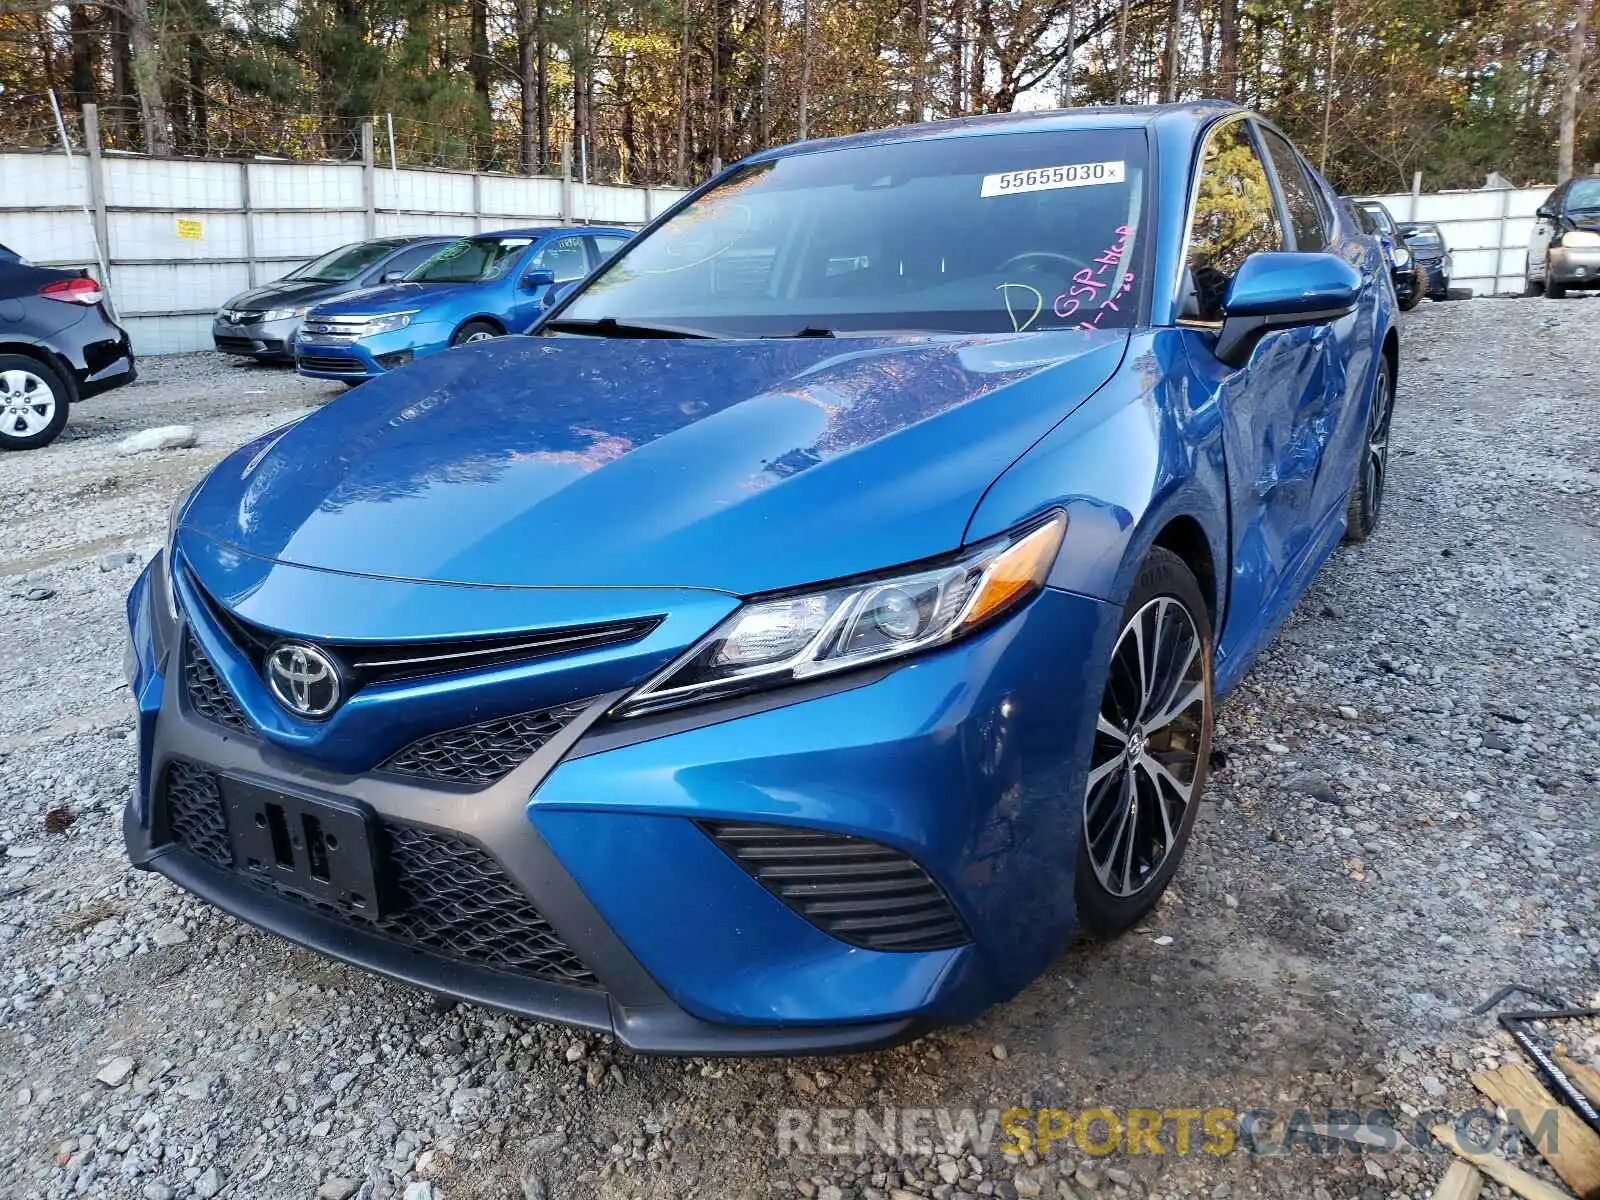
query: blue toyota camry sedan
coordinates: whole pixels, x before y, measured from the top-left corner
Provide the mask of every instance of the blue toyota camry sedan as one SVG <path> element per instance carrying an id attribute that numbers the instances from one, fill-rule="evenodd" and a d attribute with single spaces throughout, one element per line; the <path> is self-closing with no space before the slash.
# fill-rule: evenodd
<path id="1" fill-rule="evenodd" d="M 539 316 L 552 290 L 570 286 L 612 255 L 633 235 L 629 229 L 594 226 L 518 229 L 470 236 L 446 244 L 398 282 L 350 293 L 311 309 L 292 344 L 298 373 L 308 377 L 339 380 L 354 385 L 451 346 L 487 340 L 504 334 L 525 332 Z"/>
<path id="2" fill-rule="evenodd" d="M 432 992 L 606 1031 L 645 1051 L 798 1053 L 887 1044 L 1014 996 L 1081 930 L 1104 937 L 1138 922 L 1178 871 L 1205 785 L 1216 698 L 1238 682 L 1340 540 L 1367 538 L 1380 517 L 1398 353 L 1393 293 L 1380 252 L 1282 133 L 1245 110 L 1210 105 L 989 116 L 789 146 L 747 158 L 694 192 L 551 310 L 533 332 L 430 358 L 239 448 L 173 509 L 168 545 L 131 592 L 129 674 L 140 717 L 140 775 L 124 824 L 131 859 L 268 931 Z"/>

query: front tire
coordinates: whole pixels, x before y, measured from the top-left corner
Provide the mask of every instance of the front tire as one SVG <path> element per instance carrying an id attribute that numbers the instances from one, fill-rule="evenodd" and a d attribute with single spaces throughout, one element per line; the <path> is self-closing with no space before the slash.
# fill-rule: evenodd
<path id="1" fill-rule="evenodd" d="M 501 335 L 502 331 L 488 321 L 474 320 L 463 325 L 452 338 L 451 345 L 456 346 L 490 340 Z"/>
<path id="2" fill-rule="evenodd" d="M 1423 298 L 1423 292 L 1420 286 L 1413 290 L 1407 299 L 1398 301 L 1399 308 L 1403 311 L 1410 311 L 1416 308 L 1421 302 Z"/>
<path id="3" fill-rule="evenodd" d="M 1145 560 L 1125 605 L 1100 704 L 1081 813 L 1081 831 L 1074 887 L 1080 923 L 1091 934 L 1110 937 L 1131 927 L 1151 910 L 1174 876 L 1192 832 L 1207 771 L 1213 724 L 1212 631 L 1205 601 L 1194 575 L 1178 556 L 1158 546 Z"/>
<path id="4" fill-rule="evenodd" d="M 15 354 L 0 354 L 0 450 L 26 450 L 40 448 L 55 440 L 67 423 L 70 393 L 67 383 L 54 368 L 31 356 Z"/>
<path id="5" fill-rule="evenodd" d="M 1393 412 L 1393 373 L 1387 358 L 1380 358 L 1380 367 L 1375 377 L 1360 458 L 1348 505 L 1345 540 L 1351 542 L 1364 542 L 1375 529 L 1381 516 L 1381 508 L 1387 477 L 1387 451 Z"/>

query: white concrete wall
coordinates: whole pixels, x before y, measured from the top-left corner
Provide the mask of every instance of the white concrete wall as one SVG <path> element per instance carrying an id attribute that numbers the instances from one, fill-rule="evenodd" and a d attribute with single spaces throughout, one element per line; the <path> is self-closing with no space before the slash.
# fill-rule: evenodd
<path id="1" fill-rule="evenodd" d="M 1529 188 L 1384 195 L 1373 197 L 1383 202 L 1397 222 L 1426 221 L 1438 224 L 1453 257 L 1452 287 L 1470 288 L 1476 296 L 1523 292 L 1525 261 L 1536 209 L 1554 185 Z"/>
<path id="2" fill-rule="evenodd" d="M 527 224 L 603 223 L 642 226 L 682 195 L 675 189 L 568 184 L 559 179 L 372 167 L 359 163 L 246 162 L 105 155 L 97 190 L 85 154 L 0 152 L 0 241 L 37 264 L 88 268 L 99 278 L 94 236 L 97 193 L 104 211 L 107 291 L 140 356 L 210 349 L 210 314 L 231 295 L 272 280 L 329 249 L 368 237 L 395 234 L 463 234 Z"/>

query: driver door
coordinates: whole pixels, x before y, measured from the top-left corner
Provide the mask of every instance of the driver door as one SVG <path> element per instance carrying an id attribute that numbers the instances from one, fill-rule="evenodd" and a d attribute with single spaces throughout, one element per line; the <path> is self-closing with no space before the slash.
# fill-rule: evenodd
<path id="1" fill-rule="evenodd" d="M 1179 320 L 1193 373 L 1218 404 L 1222 415 L 1230 521 L 1231 561 L 1227 612 L 1218 645 L 1222 655 L 1257 640 L 1262 629 L 1276 625 L 1294 562 L 1310 540 L 1314 472 L 1305 461 L 1308 427 L 1327 405 L 1327 325 L 1268 332 L 1242 367 L 1229 366 L 1214 355 L 1226 295 L 1241 264 L 1252 253 L 1294 249 L 1270 176 L 1247 118 L 1227 119 L 1210 133 L 1201 157 L 1188 236 L 1185 269 L 1186 301 Z"/>
<path id="2" fill-rule="evenodd" d="M 554 284 L 549 287 L 528 288 L 521 286 L 521 279 L 513 300 L 515 308 L 510 328 L 516 332 L 526 331 L 541 314 L 544 292 L 583 278 L 588 273 L 588 258 L 584 237 L 577 234 L 555 236 L 543 243 L 523 267 L 523 277 L 536 270 L 548 270 L 554 275 Z"/>

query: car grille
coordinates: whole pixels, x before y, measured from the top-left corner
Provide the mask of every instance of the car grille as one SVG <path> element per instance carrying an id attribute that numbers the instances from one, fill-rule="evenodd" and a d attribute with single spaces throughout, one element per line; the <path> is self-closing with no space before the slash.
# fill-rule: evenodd
<path id="1" fill-rule="evenodd" d="M 190 706 L 197 714 L 221 726 L 242 731 L 250 729 L 250 724 L 243 711 L 220 677 L 192 634 L 186 634 L 184 650 L 183 677 Z"/>
<path id="2" fill-rule="evenodd" d="M 793 910 L 824 931 L 852 945 L 880 951 L 926 951 L 950 948 L 971 941 L 966 926 L 940 888 L 915 861 L 888 847 L 867 840 L 790 827 L 722 822 L 701 822 L 702 829 L 748 873 Z"/>
<path id="3" fill-rule="evenodd" d="M 337 657 L 350 676 L 352 694 L 360 687 L 514 664 L 557 655 L 585 651 L 636 641 L 654 630 L 663 618 L 652 617 L 487 637 L 384 643 L 322 642 L 321 648 Z M 190 573 L 185 575 L 215 621 L 259 669 L 267 652 L 282 639 L 280 635 L 243 620 L 214 600 Z"/>
<path id="4" fill-rule="evenodd" d="M 470 843 L 443 832 L 386 820 L 375 827 L 380 877 L 388 899 L 387 910 L 375 917 L 329 906 L 240 872 L 241 880 L 403 946 L 441 958 L 573 986 L 599 987 L 597 979 L 488 853 Z M 168 765 L 162 796 L 169 837 L 186 850 L 216 866 L 232 870 L 235 864 L 227 833 L 221 791 L 215 774 L 179 759 Z"/>
<path id="5" fill-rule="evenodd" d="M 486 722 L 422 737 L 399 751 L 383 764 L 382 770 L 479 788 L 496 782 L 535 753 L 589 706 L 590 699 Z"/>
<path id="6" fill-rule="evenodd" d="M 366 368 L 360 360 L 344 357 L 298 354 L 296 358 L 296 366 L 314 370 L 355 374 L 364 373 Z"/>

